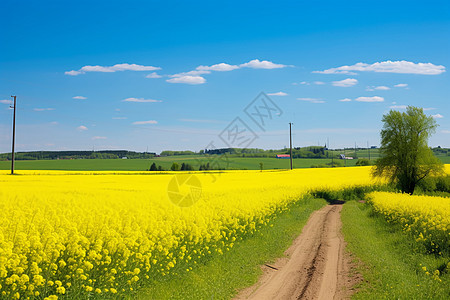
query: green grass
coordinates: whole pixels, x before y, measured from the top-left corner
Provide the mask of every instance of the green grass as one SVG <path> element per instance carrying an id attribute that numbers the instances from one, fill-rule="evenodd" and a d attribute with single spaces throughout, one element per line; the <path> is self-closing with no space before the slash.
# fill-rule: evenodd
<path id="1" fill-rule="evenodd" d="M 345 204 L 342 212 L 343 232 L 349 251 L 356 255 L 360 261 L 359 269 L 365 280 L 359 287 L 358 293 L 354 295 L 354 299 L 448 299 L 450 294 L 450 274 L 446 273 L 441 276 L 442 282 L 435 281 L 422 270 L 422 266 L 426 266 L 430 270 L 434 270 L 448 262 L 448 258 L 437 257 L 433 255 L 426 254 L 412 238 L 401 231 L 399 227 L 388 223 L 379 216 L 373 216 L 370 207 L 366 204 L 350 201 Z"/>
<path id="2" fill-rule="evenodd" d="M 85 159 L 63 160 L 36 160 L 32 161 L 28 160 L 16 161 L 15 166 L 16 170 L 72 170 L 81 171 L 85 170 L 94 171 L 143 171 L 149 169 L 151 164 L 154 162 L 166 169 L 169 169 L 173 162 L 182 163 L 190 163 L 197 171 L 200 163 L 205 164 L 208 162 L 212 163 L 213 159 L 209 160 L 202 156 L 171 156 L 167 157 L 160 157 L 152 159 Z M 228 165 L 224 162 L 219 164 L 221 168 L 232 169 L 241 169 L 256 170 L 260 168 L 259 162 L 263 162 L 263 169 L 286 169 L 290 167 L 290 163 L 289 159 L 264 158 L 230 157 Z M 325 164 L 331 162 L 331 159 L 293 159 L 294 168 L 308 168 L 312 165 Z M 10 161 L 0 161 L 0 170 L 5 170 L 10 169 Z M 347 166 L 355 166 L 357 160 L 347 160 Z M 343 160 L 335 160 L 340 162 L 344 164 Z"/>
<path id="3" fill-rule="evenodd" d="M 175 278 L 171 277 L 166 281 L 153 283 L 139 293 L 137 298 L 142 299 L 230 299 L 241 289 L 252 285 L 257 282 L 258 278 L 262 273 L 260 266 L 279 257 L 283 256 L 283 252 L 291 245 L 293 240 L 300 234 L 310 215 L 314 211 L 324 206 L 326 202 L 321 199 L 315 199 L 309 196 L 295 203 L 289 211 L 282 213 L 270 224 L 274 226 L 267 226 L 258 231 L 255 235 L 237 243 L 231 250 L 223 255 L 214 257 L 210 260 L 196 267 L 190 272 Z"/>

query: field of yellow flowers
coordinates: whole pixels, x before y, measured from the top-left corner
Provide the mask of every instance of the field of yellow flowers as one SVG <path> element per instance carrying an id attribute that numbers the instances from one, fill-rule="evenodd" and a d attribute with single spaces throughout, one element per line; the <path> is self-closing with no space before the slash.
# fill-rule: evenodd
<path id="1" fill-rule="evenodd" d="M 382 192 L 374 192 L 366 196 L 373 207 L 375 212 L 381 215 L 389 222 L 400 224 L 405 232 L 411 233 L 417 241 L 425 245 L 426 249 L 431 253 L 448 256 L 450 253 L 450 198 L 427 196 L 412 196 L 407 194 L 403 194 Z"/>
<path id="2" fill-rule="evenodd" d="M 185 175 L 127 172 L 70 172 L 48 171 L 19 171 L 17 176 L 8 176 L 5 170 L 0 175 L 0 294 L 2 298 L 56 299 L 113 298 L 128 295 L 146 283 L 192 270 L 199 260 L 228 251 L 235 243 L 267 224 L 294 201 L 298 201 L 308 191 L 316 189 L 337 189 L 358 185 L 370 185 L 370 168 L 310 169 L 287 171 L 229 171 L 221 173 L 204 173 L 196 172 Z M 183 198 L 179 195 L 190 195 Z"/>

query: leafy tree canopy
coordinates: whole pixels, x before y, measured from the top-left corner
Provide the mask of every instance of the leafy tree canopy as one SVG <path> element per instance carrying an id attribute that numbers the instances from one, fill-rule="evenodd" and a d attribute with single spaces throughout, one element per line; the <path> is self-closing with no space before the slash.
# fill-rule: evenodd
<path id="1" fill-rule="evenodd" d="M 381 131 L 381 138 L 380 157 L 377 161 L 373 171 L 373 175 L 379 177 L 386 177 L 392 182 L 396 183 L 402 192 L 413 194 L 415 188 L 418 182 L 430 175 L 436 175 L 443 172 L 443 165 L 441 161 L 433 155 L 433 153 L 428 146 L 428 138 L 434 133 L 437 126 L 436 121 L 430 116 L 425 115 L 422 108 L 408 106 L 405 112 L 401 112 L 392 110 L 387 114 L 383 116 L 383 128 Z"/>

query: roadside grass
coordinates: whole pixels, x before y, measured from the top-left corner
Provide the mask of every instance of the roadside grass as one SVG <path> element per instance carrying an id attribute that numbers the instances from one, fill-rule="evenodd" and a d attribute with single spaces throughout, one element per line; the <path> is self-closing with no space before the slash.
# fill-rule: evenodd
<path id="1" fill-rule="evenodd" d="M 449 299 L 450 293 L 450 278 L 449 269 L 445 270 L 445 266 L 449 262 L 449 258 L 438 257 L 434 255 L 426 254 L 423 248 L 413 239 L 402 231 L 400 227 L 387 222 L 379 216 L 373 215 L 371 208 L 366 204 L 350 201 L 344 205 L 341 216 L 343 224 L 343 232 L 347 245 L 348 250 L 358 257 L 358 271 L 363 275 L 364 280 L 358 287 L 358 291 L 352 299 Z M 436 268 L 445 272 L 440 276 L 441 282 L 434 280 L 431 275 Z M 426 275 L 424 267 L 429 271 L 430 275 Z"/>
<path id="2" fill-rule="evenodd" d="M 326 205 L 326 201 L 322 199 L 316 199 L 308 195 L 293 204 L 289 210 L 280 214 L 276 219 L 272 221 L 270 226 L 263 227 L 258 233 L 235 244 L 233 248 L 222 255 L 218 255 L 198 265 L 191 272 L 185 272 L 177 277 L 171 277 L 164 281 L 154 282 L 143 288 L 135 298 L 140 299 L 231 299 L 241 289 L 255 284 L 262 273 L 260 266 L 279 257 L 283 256 L 284 251 L 291 245 L 293 241 L 300 233 L 312 212 Z"/>

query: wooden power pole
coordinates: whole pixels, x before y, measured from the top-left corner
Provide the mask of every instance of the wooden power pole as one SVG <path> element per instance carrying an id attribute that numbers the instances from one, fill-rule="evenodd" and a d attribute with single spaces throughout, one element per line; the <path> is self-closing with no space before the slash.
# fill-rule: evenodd
<path id="1" fill-rule="evenodd" d="M 291 127 L 292 123 L 289 123 L 290 127 L 290 168 L 292 171 L 293 167 L 292 154 L 292 132 Z"/>
<path id="2" fill-rule="evenodd" d="M 10 97 L 14 98 L 14 102 L 13 106 L 9 106 L 14 109 L 13 112 L 13 127 L 12 144 L 12 152 L 11 171 L 11 175 L 15 174 L 14 173 L 15 152 L 15 126 L 16 108 L 16 96 L 12 96 Z"/>

